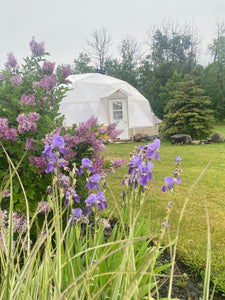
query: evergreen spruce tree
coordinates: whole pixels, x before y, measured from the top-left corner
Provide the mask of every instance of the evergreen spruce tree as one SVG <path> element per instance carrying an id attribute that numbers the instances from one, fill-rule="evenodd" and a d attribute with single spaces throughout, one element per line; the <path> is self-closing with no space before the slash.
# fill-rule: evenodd
<path id="1" fill-rule="evenodd" d="M 196 77 L 190 75 L 185 75 L 184 81 L 175 83 L 175 90 L 171 92 L 172 98 L 167 104 L 166 109 L 166 113 L 163 122 L 162 128 L 163 134 L 167 137 L 176 134 L 180 133 L 189 134 L 194 139 L 198 139 L 207 137 L 211 131 L 211 126 L 213 119 L 210 98 L 204 95 L 204 90 L 200 86 L 196 84 Z"/>

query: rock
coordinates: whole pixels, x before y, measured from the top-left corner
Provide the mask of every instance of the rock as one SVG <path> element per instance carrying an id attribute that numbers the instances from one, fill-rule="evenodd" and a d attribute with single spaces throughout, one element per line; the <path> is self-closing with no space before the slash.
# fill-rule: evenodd
<path id="1" fill-rule="evenodd" d="M 133 140 L 137 142 L 139 142 L 145 140 L 145 139 L 147 135 L 142 133 L 138 133 L 134 135 Z"/>
<path id="2" fill-rule="evenodd" d="M 147 141 L 153 141 L 157 138 L 159 138 L 159 136 L 157 135 L 149 136 L 147 135 L 145 139 Z"/>
<path id="3" fill-rule="evenodd" d="M 202 141 L 200 140 L 195 140 L 190 143 L 193 145 L 197 145 L 201 144 Z"/>
<path id="4" fill-rule="evenodd" d="M 104 145 L 110 144 L 110 141 L 106 139 L 103 139 L 102 141 Z"/>
<path id="5" fill-rule="evenodd" d="M 225 141 L 223 136 L 218 132 L 216 132 L 212 135 L 211 139 L 214 143 L 218 143 L 223 142 Z"/>
<path id="6" fill-rule="evenodd" d="M 191 144 L 192 140 L 191 136 L 186 134 L 176 134 L 172 136 L 171 135 L 170 140 L 172 144 Z"/>

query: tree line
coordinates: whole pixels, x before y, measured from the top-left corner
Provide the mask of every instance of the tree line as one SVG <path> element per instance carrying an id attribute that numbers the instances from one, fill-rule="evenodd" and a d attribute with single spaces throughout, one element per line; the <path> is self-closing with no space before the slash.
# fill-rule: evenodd
<path id="1" fill-rule="evenodd" d="M 110 34 L 103 28 L 93 31 L 87 42 L 87 50 L 80 53 L 78 57 L 74 59 L 73 72 L 74 74 L 94 72 L 98 69 L 103 70 L 106 74 L 126 81 L 136 88 L 148 99 L 155 114 L 164 121 L 162 128 L 165 135 L 181 132 L 190 134 L 194 137 L 201 137 L 209 135 L 211 124 L 213 119 L 221 121 L 225 118 L 225 22 L 218 22 L 216 25 L 216 33 L 214 38 L 208 46 L 208 51 L 213 61 L 206 66 L 200 65 L 198 57 L 200 49 L 200 44 L 194 30 L 188 26 L 184 27 L 170 23 L 163 24 L 160 28 L 156 28 L 148 33 L 147 50 L 143 55 L 143 49 L 134 38 L 129 37 L 123 38 L 118 46 L 118 51 L 119 55 L 115 57 L 109 55 L 112 44 L 112 39 Z"/>

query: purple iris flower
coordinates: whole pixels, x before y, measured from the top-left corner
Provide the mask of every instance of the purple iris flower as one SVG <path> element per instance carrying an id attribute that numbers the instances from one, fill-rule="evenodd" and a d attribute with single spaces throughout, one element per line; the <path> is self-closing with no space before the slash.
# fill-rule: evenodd
<path id="1" fill-rule="evenodd" d="M 100 190 L 99 186 L 99 182 L 101 178 L 102 177 L 98 174 L 95 174 L 89 178 L 89 182 L 87 182 L 85 186 L 92 190 L 93 189 L 97 188 L 95 189 Z"/>
<path id="2" fill-rule="evenodd" d="M 50 145 L 47 143 L 44 148 L 44 151 L 43 151 L 41 156 L 43 159 L 44 155 L 49 156 L 52 150 L 52 146 L 48 146 Z"/>
<path id="3" fill-rule="evenodd" d="M 175 160 L 176 163 L 181 162 L 181 159 L 179 155 L 178 154 Z"/>
<path id="4" fill-rule="evenodd" d="M 52 143 L 53 147 L 58 148 L 60 148 L 64 146 L 65 144 L 64 140 L 62 136 L 55 136 L 54 138 L 53 136 Z"/>
<path id="5" fill-rule="evenodd" d="M 135 155 L 134 159 L 133 160 L 133 167 L 139 167 L 140 164 L 142 164 L 142 160 L 140 156 Z"/>
<path id="6" fill-rule="evenodd" d="M 148 184 L 148 178 L 147 174 L 143 174 L 145 173 L 141 174 L 139 179 L 138 182 L 140 185 L 144 186 Z"/>
<path id="7" fill-rule="evenodd" d="M 154 154 L 154 150 L 152 148 L 148 148 L 148 150 L 146 152 L 147 158 L 149 159 L 153 158 Z"/>
<path id="8" fill-rule="evenodd" d="M 82 166 L 88 169 L 92 166 L 92 161 L 91 161 L 87 158 L 83 158 L 82 161 Z"/>
<path id="9" fill-rule="evenodd" d="M 75 226 L 77 221 L 77 220 L 81 218 L 82 216 L 82 210 L 79 208 L 75 208 L 73 211 L 73 219 Z"/>
<path id="10" fill-rule="evenodd" d="M 49 163 L 47 166 L 47 170 L 46 168 L 45 173 L 49 173 L 54 171 L 54 167 L 52 163 Z"/>
<path id="11" fill-rule="evenodd" d="M 171 191 L 173 190 L 175 184 L 177 185 L 181 183 L 181 179 L 179 177 L 175 178 L 173 178 L 169 176 L 166 176 L 164 180 L 165 184 L 162 188 L 162 191 L 165 192 L 166 190 Z"/>
<path id="12" fill-rule="evenodd" d="M 105 197 L 102 191 L 98 192 L 97 191 L 97 195 L 98 205 L 99 209 L 102 210 L 107 209 L 108 205 L 107 207 L 107 204 L 105 200 Z"/>
<path id="13" fill-rule="evenodd" d="M 97 196 L 94 194 L 90 194 L 89 196 L 85 201 L 85 202 L 87 206 L 91 206 L 97 204 Z"/>

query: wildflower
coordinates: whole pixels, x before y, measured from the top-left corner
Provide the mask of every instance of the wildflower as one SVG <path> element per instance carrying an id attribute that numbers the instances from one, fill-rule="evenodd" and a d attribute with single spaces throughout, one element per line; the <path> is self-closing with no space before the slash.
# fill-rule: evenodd
<path id="1" fill-rule="evenodd" d="M 44 42 L 37 43 L 34 38 L 33 36 L 31 43 L 30 41 L 30 48 L 33 55 L 37 57 L 44 53 L 45 49 L 44 48 Z"/>

